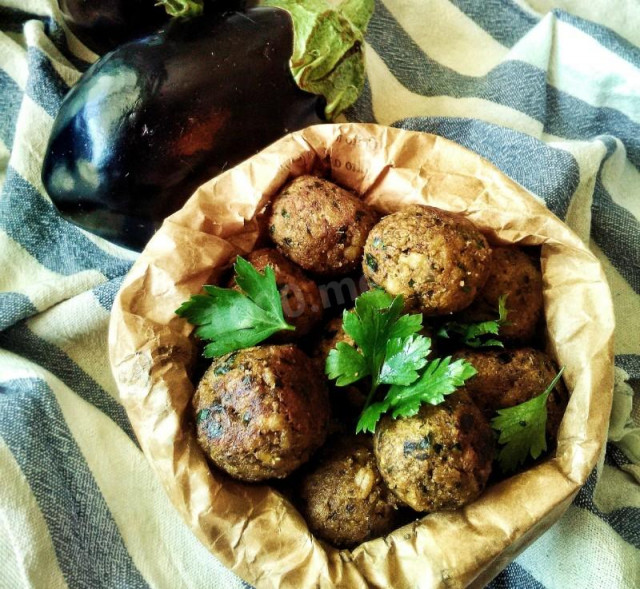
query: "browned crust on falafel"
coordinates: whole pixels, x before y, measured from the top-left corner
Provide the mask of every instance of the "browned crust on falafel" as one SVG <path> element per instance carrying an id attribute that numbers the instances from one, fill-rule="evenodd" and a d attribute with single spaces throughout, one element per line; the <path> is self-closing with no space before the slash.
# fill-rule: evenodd
<path id="1" fill-rule="evenodd" d="M 473 399 L 488 419 L 494 417 L 497 410 L 511 407 L 527 401 L 543 393 L 557 374 L 558 369 L 549 355 L 532 347 L 507 350 L 461 350 L 454 354 L 454 359 L 463 359 L 472 364 L 478 373 L 465 383 L 465 387 Z M 558 428 L 564 414 L 568 398 L 566 389 L 560 381 L 549 396 L 547 403 L 547 418 L 546 431 L 550 439 L 556 438 Z"/>
<path id="2" fill-rule="evenodd" d="M 293 345 L 252 347 L 228 354 L 215 360 L 200 381 L 193 400 L 196 417 L 198 441 L 215 465 L 235 478 L 246 481 L 259 481 L 271 478 L 283 478 L 309 459 L 313 452 L 323 444 L 326 436 L 330 410 L 325 381 L 307 356 Z"/>
<path id="3" fill-rule="evenodd" d="M 370 282 L 383 288 L 392 295 L 403 294 L 407 309 L 421 312 L 427 315 L 442 315 L 459 311 L 470 305 L 488 277 L 491 258 L 491 249 L 486 239 L 473 223 L 461 216 L 427 206 L 414 205 L 383 218 L 370 232 L 365 245 L 363 264 L 363 271 Z"/>
<path id="4" fill-rule="evenodd" d="M 327 180 L 305 174 L 294 179 L 273 199 L 269 227 L 270 236 L 281 252 L 287 257 L 306 270 L 323 275 L 344 275 L 354 270 L 359 266 L 366 237 L 377 220 L 377 214 L 354 194 Z"/>
<path id="5" fill-rule="evenodd" d="M 339 547 L 350 547 L 392 531 L 396 521 L 397 500 L 384 483 L 377 467 L 370 436 L 360 435 L 336 440 L 322 452 L 318 465 L 301 480 L 300 495 L 303 515 L 313 533 Z"/>
<path id="6" fill-rule="evenodd" d="M 378 423 L 374 438 L 374 449 L 380 473 L 391 490 L 401 501 L 417 511 L 430 512 L 446 509 L 456 509 L 474 500 L 483 491 L 491 471 L 494 446 L 494 437 L 490 425 L 464 389 L 459 389 L 456 393 L 448 396 L 442 404 L 435 406 L 424 403 L 416 416 L 397 419 L 386 416 Z"/>
<path id="7" fill-rule="evenodd" d="M 534 337 L 543 312 L 542 274 L 535 262 L 521 249 L 513 247 L 494 247 L 489 275 L 488 279 L 471 306 L 463 311 L 462 320 L 466 322 L 486 321 L 497 318 L 499 298 L 503 295 L 507 295 L 506 304 L 508 311 L 507 323 L 500 327 L 500 337 L 511 341 L 524 342 L 529 341 Z"/>

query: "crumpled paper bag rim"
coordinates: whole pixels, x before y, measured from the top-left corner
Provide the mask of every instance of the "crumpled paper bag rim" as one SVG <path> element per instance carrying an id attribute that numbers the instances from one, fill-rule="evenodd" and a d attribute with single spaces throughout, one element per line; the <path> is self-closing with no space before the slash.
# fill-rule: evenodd
<path id="1" fill-rule="evenodd" d="M 114 303 L 109 334 L 110 361 L 122 400 L 142 448 L 171 499 L 195 534 L 222 563 L 258 587 L 329 587 L 482 586 L 561 516 L 595 465 L 606 436 L 613 386 L 613 312 L 610 294 L 600 265 L 581 240 L 529 193 L 476 154 L 442 137 L 370 124 L 318 125 L 290 134 L 243 163 L 201 186 L 179 212 L 168 218 L 129 272 Z M 261 231 L 257 215 L 289 177 L 328 170 L 334 181 L 361 194 L 373 206 L 384 213 L 418 202 L 462 213 L 480 226 L 492 242 L 540 245 L 549 346 L 565 370 L 565 381 L 573 393 L 560 430 L 555 455 L 532 468 L 488 488 L 478 500 L 458 511 L 434 513 L 350 551 L 339 551 L 312 537 L 300 515 L 282 496 L 265 485 L 244 485 L 211 468 L 197 444 L 188 405 L 194 388 L 188 377 L 196 349 L 190 337 L 192 327 L 173 313 L 180 303 L 215 279 L 236 255 L 252 250 Z"/>

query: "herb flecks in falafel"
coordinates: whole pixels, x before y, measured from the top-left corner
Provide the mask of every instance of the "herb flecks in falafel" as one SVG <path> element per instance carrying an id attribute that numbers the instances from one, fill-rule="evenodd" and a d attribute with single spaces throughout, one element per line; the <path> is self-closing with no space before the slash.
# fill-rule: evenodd
<path id="1" fill-rule="evenodd" d="M 460 311 L 471 304 L 480 288 L 486 283 L 491 260 L 491 248 L 482 233 L 471 221 L 460 215 L 423 205 L 413 205 L 385 217 L 371 229 L 364 248 L 363 271 L 369 281 L 381 286 L 392 295 L 403 295 L 407 310 L 418 311 L 430 316 L 444 315 Z"/>
<path id="2" fill-rule="evenodd" d="M 383 480 L 377 467 L 370 436 L 346 436 L 334 440 L 322 450 L 318 462 L 303 478 L 300 485 L 301 510 L 313 533 L 339 547 L 351 547 L 391 531 L 396 523 L 398 501 Z"/>
<path id="3" fill-rule="evenodd" d="M 323 275 L 344 275 L 354 270 L 360 265 L 367 235 L 378 219 L 377 214 L 355 194 L 327 180 L 311 175 L 302 175 L 293 180 L 273 199 L 270 220 L 270 237 L 284 255 L 307 271 Z"/>
<path id="4" fill-rule="evenodd" d="M 456 393 L 448 396 L 441 405 L 422 405 L 414 416 L 395 420 L 388 416 L 383 417 L 376 429 L 374 440 L 374 449 L 380 473 L 390 489 L 401 501 L 417 511 L 426 512 L 457 508 L 474 500 L 483 490 L 490 475 L 494 449 L 494 437 L 488 422 L 462 387 Z"/>
<path id="5" fill-rule="evenodd" d="M 310 358 L 293 345 L 251 347 L 216 359 L 199 382 L 193 401 L 198 439 L 201 446 L 215 465 L 237 479 L 247 481 L 257 481 L 285 477 L 305 462 L 325 442 L 330 414 L 328 394 L 324 381 Z"/>

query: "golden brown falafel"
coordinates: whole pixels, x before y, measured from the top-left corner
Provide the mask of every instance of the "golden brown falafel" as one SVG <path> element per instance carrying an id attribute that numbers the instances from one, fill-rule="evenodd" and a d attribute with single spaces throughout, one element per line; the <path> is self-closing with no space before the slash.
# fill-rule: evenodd
<path id="1" fill-rule="evenodd" d="M 438 406 L 423 404 L 416 416 L 396 419 L 386 416 L 378 423 L 374 438 L 374 450 L 381 475 L 391 490 L 401 501 L 417 511 L 431 512 L 443 509 L 453 509 L 463 506 L 478 497 L 483 490 L 490 475 L 494 448 L 494 435 L 485 417 L 462 388 L 449 396 Z"/>
<path id="2" fill-rule="evenodd" d="M 506 306 L 508 310 L 508 323 L 500 327 L 500 339 L 524 342 L 531 340 L 534 336 L 543 311 L 542 276 L 540 270 L 530 257 L 521 249 L 512 247 L 494 247 L 489 277 L 472 304 L 462 312 L 462 320 L 466 322 L 476 322 L 496 319 L 498 311 L 498 301 L 501 295 L 507 295 Z"/>
<path id="3" fill-rule="evenodd" d="M 269 226 L 270 235 L 282 253 L 304 269 L 318 274 L 341 275 L 351 272 L 359 266 L 366 237 L 377 220 L 376 213 L 352 193 L 327 180 L 312 176 L 306 175 L 298 177 L 288 184 L 273 200 Z"/>
<path id="4" fill-rule="evenodd" d="M 360 435 L 337 439 L 322 450 L 319 462 L 301 481 L 300 490 L 301 507 L 303 515 L 313 533 L 339 547 L 351 547 L 391 531 L 395 525 L 397 500 L 384 483 L 377 467 L 370 436 Z"/>
<path id="5" fill-rule="evenodd" d="M 283 478 L 309 459 L 312 453 L 325 442 L 330 410 L 325 381 L 307 356 L 294 345 L 249 347 L 216 359 L 200 381 L 193 399 L 193 405 L 196 412 L 197 434 L 200 445 L 217 466 L 235 478 L 246 481 L 259 481 L 271 478 Z"/>
<path id="6" fill-rule="evenodd" d="M 477 373 L 464 384 L 472 398 L 488 419 L 494 418 L 496 410 L 512 407 L 529 400 L 545 391 L 558 372 L 553 360 L 544 352 L 531 348 L 523 348 L 508 350 L 463 350 L 455 353 L 453 358 L 465 360 L 473 365 Z M 568 399 L 565 387 L 560 380 L 549 396 L 547 403 L 547 419 L 546 430 L 549 439 L 555 439 Z"/>
<path id="7" fill-rule="evenodd" d="M 428 315 L 442 315 L 459 311 L 469 306 L 488 277 L 491 258 L 491 248 L 482 233 L 468 220 L 463 217 L 428 206 L 414 205 L 383 218 L 370 232 L 365 245 L 363 264 L 364 273 L 371 282 L 383 288 L 392 295 L 404 294 L 407 309 L 422 312 Z"/>

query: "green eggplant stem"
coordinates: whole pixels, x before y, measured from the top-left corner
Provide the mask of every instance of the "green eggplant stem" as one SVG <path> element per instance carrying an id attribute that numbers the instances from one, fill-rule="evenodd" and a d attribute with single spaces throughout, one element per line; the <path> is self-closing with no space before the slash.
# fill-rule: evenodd
<path id="1" fill-rule="evenodd" d="M 289 65 L 294 79 L 299 87 L 306 92 L 322 96 L 326 99 L 325 118 L 330 121 L 355 102 L 364 87 L 365 77 L 364 50 L 364 35 L 375 6 L 374 0 L 346 0 L 336 6 L 325 0 L 262 0 L 261 4 L 280 8 L 291 14 L 294 36 L 293 50 Z"/>
<path id="2" fill-rule="evenodd" d="M 201 15 L 203 11 L 203 0 L 157 0 L 156 5 L 163 6 L 168 14 L 173 17 L 184 18 L 189 18 Z"/>

